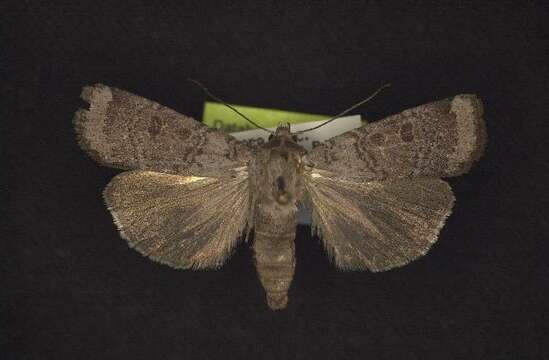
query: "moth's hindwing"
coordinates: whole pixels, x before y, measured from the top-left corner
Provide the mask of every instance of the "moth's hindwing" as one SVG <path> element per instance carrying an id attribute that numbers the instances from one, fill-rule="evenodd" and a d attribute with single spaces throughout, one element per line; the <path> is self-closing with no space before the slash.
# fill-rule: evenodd
<path id="1" fill-rule="evenodd" d="M 246 169 L 241 169 L 234 172 L 233 176 L 218 178 L 171 175 L 148 171 L 129 171 L 118 175 L 109 183 L 104 192 L 104 198 L 122 236 L 135 249 L 154 260 L 179 268 L 213 268 L 222 265 L 241 236 L 250 215 L 249 193 Z"/>
<path id="2" fill-rule="evenodd" d="M 337 267 L 346 270 L 355 270 L 368 269 L 372 271 L 381 271 L 404 265 L 425 254 L 437 239 L 440 230 L 451 211 L 454 201 L 454 197 L 448 184 L 442 180 L 433 178 L 400 179 L 366 182 L 355 182 L 332 178 L 328 174 L 322 175 L 322 171 L 312 171 L 306 178 L 305 184 L 313 217 L 313 229 L 317 230 L 322 239 L 329 256 L 333 259 Z"/>

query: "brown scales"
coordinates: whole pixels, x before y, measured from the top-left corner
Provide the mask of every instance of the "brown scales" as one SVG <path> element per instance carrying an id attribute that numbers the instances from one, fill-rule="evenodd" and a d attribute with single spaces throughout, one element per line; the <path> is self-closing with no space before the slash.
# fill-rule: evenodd
<path id="1" fill-rule="evenodd" d="M 227 135 L 209 129 L 191 118 L 151 101 L 121 90 L 98 84 L 83 89 L 82 97 L 90 103 L 89 110 L 78 110 L 74 120 L 80 146 L 102 165 L 130 170 L 117 175 L 104 190 L 105 201 L 122 236 L 134 249 L 156 261 L 178 268 L 219 268 L 230 255 L 239 240 L 255 228 L 254 254 L 256 267 L 271 309 L 285 309 L 295 266 L 295 232 L 297 203 L 302 202 L 312 210 L 313 228 L 321 236 L 327 253 L 339 269 L 381 271 L 404 265 L 426 253 L 435 241 L 454 203 L 454 197 L 448 184 L 439 178 L 464 174 L 482 154 L 486 141 L 481 102 L 475 95 L 462 95 L 419 106 L 336 137 L 308 153 L 293 141 L 289 126 L 280 126 L 270 141 L 256 149 L 251 149 Z"/>

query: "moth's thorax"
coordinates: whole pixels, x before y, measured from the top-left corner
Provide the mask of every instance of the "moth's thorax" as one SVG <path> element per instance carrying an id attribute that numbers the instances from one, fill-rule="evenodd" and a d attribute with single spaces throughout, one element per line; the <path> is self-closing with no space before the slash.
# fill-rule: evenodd
<path id="1" fill-rule="evenodd" d="M 259 148 L 257 155 L 250 165 L 250 180 L 256 191 L 260 202 L 266 204 L 271 204 L 276 203 L 282 206 L 287 206 L 295 208 L 296 201 L 302 197 L 302 190 L 301 177 L 303 169 L 303 157 L 307 151 L 292 139 L 291 133 L 280 128 L 277 131 L 265 145 Z"/>

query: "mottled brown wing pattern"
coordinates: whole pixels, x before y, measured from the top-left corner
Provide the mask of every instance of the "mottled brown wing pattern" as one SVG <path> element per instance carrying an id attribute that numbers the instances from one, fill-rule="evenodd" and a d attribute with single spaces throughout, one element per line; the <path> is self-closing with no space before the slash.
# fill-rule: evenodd
<path id="1" fill-rule="evenodd" d="M 442 180 L 433 178 L 397 179 L 382 181 L 360 182 L 348 181 L 330 177 L 329 173 L 314 170 L 304 177 L 308 197 L 308 205 L 312 210 L 313 226 L 322 238 L 326 251 L 339 269 L 382 271 L 404 265 L 425 254 L 437 239 L 440 230 L 451 211 L 454 201 L 454 197 L 448 184 Z"/>
<path id="2" fill-rule="evenodd" d="M 104 165 L 124 169 L 138 169 L 185 175 L 196 175 L 223 174 L 223 169 L 232 168 L 244 165 L 250 157 L 249 149 L 229 136 L 210 129 L 193 119 L 145 98 L 108 86 L 98 84 L 83 88 L 81 97 L 89 103 L 89 110 L 80 109 L 75 115 L 74 121 L 80 144 L 95 160 Z"/>
<path id="3" fill-rule="evenodd" d="M 316 168 L 328 171 L 339 178 L 360 181 L 367 181 L 416 176 L 447 177 L 460 175 L 468 171 L 474 161 L 478 159 L 482 153 L 486 142 L 485 125 L 482 118 L 483 108 L 480 99 L 474 95 L 465 94 L 419 106 L 338 136 L 315 148 L 308 155 L 309 164 Z"/>
<path id="4" fill-rule="evenodd" d="M 230 176 L 219 178 L 172 175 L 148 171 L 130 171 L 119 174 L 109 183 L 104 192 L 104 198 L 121 234 L 133 248 L 154 260 L 178 268 L 214 268 L 220 266 L 230 254 L 246 226 L 250 213 L 248 181 L 246 169 L 238 169 L 230 172 Z"/>

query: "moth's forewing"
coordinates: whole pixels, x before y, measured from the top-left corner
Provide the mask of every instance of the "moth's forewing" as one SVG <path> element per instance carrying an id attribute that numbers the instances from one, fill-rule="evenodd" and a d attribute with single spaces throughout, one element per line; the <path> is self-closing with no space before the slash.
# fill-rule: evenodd
<path id="1" fill-rule="evenodd" d="M 454 97 L 422 105 L 408 110 L 335 137 L 324 144 L 313 149 L 307 156 L 308 162 L 316 168 L 329 171 L 341 178 L 357 181 L 368 181 L 420 176 L 435 177 L 448 177 L 460 175 L 468 171 L 473 163 L 480 157 L 485 147 L 486 137 L 482 102 L 474 95 L 459 95 Z"/>
<path id="2" fill-rule="evenodd" d="M 246 165 L 251 154 L 248 148 L 229 136 L 217 131 L 213 131 L 195 120 L 148 99 L 108 86 L 99 84 L 83 88 L 81 97 L 89 103 L 89 110 L 81 109 L 75 114 L 74 122 L 81 147 L 97 161 L 104 165 L 117 168 L 146 170 L 183 175 L 223 176 L 224 170 Z"/>

